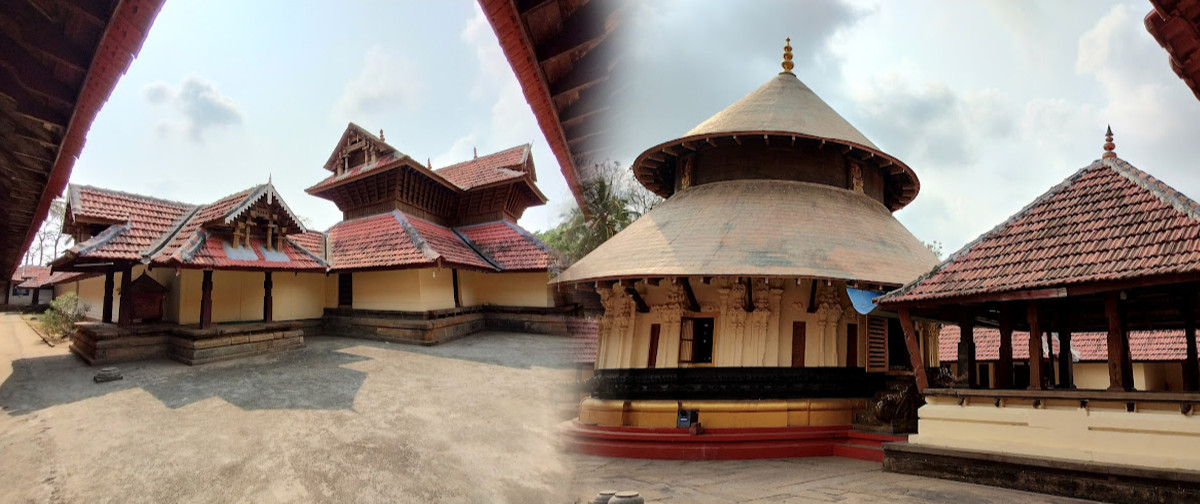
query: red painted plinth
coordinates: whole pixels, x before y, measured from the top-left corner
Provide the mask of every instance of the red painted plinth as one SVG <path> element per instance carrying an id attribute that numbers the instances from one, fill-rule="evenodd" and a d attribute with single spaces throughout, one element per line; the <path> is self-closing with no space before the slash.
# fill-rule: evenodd
<path id="1" fill-rule="evenodd" d="M 573 420 L 560 425 L 566 448 L 572 452 L 611 457 L 626 458 L 690 460 L 719 460 L 832 456 L 839 456 L 881 462 L 883 457 L 882 442 L 908 441 L 906 436 L 890 436 L 853 431 L 850 425 L 767 428 L 741 428 L 707 429 L 701 435 L 692 435 L 688 429 L 676 428 L 606 427 L 583 424 Z"/>

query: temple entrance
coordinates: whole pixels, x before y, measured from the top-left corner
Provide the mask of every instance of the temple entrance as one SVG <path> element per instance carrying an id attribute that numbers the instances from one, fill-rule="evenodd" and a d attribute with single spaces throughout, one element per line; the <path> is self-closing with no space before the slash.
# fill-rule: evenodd
<path id="1" fill-rule="evenodd" d="M 353 290 L 352 273 L 342 273 L 338 275 L 338 304 L 339 308 L 353 308 Z"/>

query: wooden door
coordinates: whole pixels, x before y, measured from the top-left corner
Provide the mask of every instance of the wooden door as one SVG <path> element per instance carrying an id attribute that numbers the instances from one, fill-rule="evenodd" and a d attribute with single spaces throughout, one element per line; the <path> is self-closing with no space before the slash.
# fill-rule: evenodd
<path id="1" fill-rule="evenodd" d="M 339 308 L 353 308 L 353 300 L 352 293 L 353 289 L 352 284 L 352 273 L 342 273 L 338 275 L 338 302 Z"/>
<path id="2" fill-rule="evenodd" d="M 651 324 L 649 347 L 647 361 L 647 369 L 654 369 L 656 365 L 658 350 L 660 335 L 660 324 Z"/>
<path id="3" fill-rule="evenodd" d="M 802 321 L 793 321 L 792 338 L 792 367 L 805 367 L 806 332 L 806 323 Z"/>
<path id="4" fill-rule="evenodd" d="M 847 324 L 846 364 L 847 367 L 858 367 L 858 342 L 859 336 L 858 323 Z"/>

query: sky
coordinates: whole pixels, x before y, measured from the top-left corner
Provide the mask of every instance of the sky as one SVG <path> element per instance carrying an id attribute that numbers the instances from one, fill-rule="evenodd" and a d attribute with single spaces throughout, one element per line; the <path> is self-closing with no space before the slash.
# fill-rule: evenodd
<path id="1" fill-rule="evenodd" d="M 785 36 L 792 38 L 797 75 L 879 147 L 909 165 L 921 180 L 921 194 L 896 216 L 923 242 L 940 242 L 948 254 L 998 224 L 1057 183 L 1100 156 L 1105 126 L 1112 124 L 1119 156 L 1187 194 L 1200 197 L 1200 178 L 1192 172 L 1200 155 L 1200 102 L 1169 68 L 1167 53 L 1148 35 L 1141 20 L 1152 7 L 1145 1 L 877 1 L 857 0 L 755 1 L 658 0 L 638 3 L 619 33 L 627 50 L 617 70 L 628 85 L 615 115 L 612 158 L 625 167 L 645 148 L 679 136 L 776 75 Z M 256 2 L 167 0 L 138 56 L 95 121 L 71 181 L 200 204 L 272 179 L 291 208 L 324 231 L 341 217 L 334 204 L 302 192 L 327 175 L 322 167 L 349 120 L 371 131 L 384 130 L 389 143 L 416 159 L 431 159 L 435 168 L 523 143 L 532 143 L 539 185 L 551 202 L 528 210 L 519 223 L 532 230 L 549 229 L 573 202 L 559 169 L 486 20 L 474 1 Z"/>

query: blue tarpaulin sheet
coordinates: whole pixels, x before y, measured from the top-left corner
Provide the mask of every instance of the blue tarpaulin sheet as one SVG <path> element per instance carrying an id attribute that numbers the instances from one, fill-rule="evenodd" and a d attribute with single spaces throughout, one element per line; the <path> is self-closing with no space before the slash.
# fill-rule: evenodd
<path id="1" fill-rule="evenodd" d="M 882 295 L 884 292 L 878 292 L 858 289 L 847 287 L 847 292 L 856 311 L 863 315 L 868 314 L 876 308 L 874 299 Z"/>

